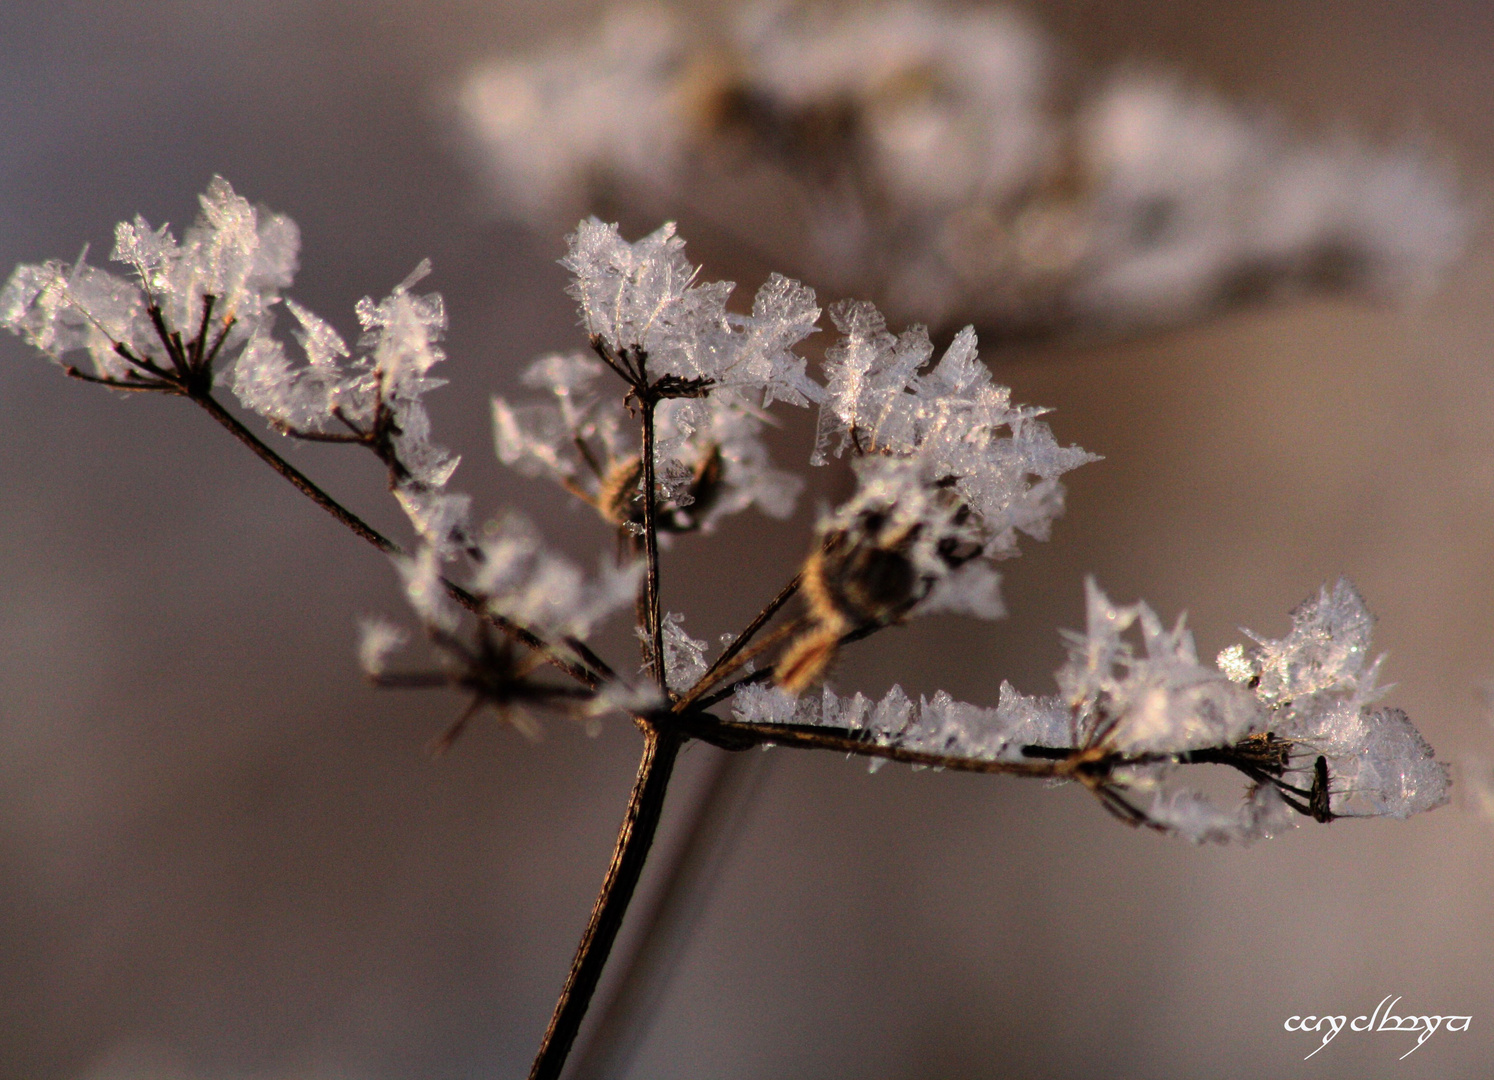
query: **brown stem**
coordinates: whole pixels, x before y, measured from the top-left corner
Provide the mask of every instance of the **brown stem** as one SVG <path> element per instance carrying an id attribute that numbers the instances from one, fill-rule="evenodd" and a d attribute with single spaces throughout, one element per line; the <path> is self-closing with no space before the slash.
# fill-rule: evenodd
<path id="1" fill-rule="evenodd" d="M 255 435 L 208 393 L 190 395 L 210 415 L 278 473 L 309 498 L 360 537 L 388 555 L 395 556 L 403 554 L 402 548 L 339 503 Z M 481 600 L 469 591 L 443 577 L 442 582 L 448 594 L 470 612 L 498 627 L 525 645 L 545 656 L 548 661 L 585 685 L 594 688 L 603 680 L 584 663 L 578 663 L 561 654 L 548 642 L 523 626 L 486 609 Z"/>
<path id="2" fill-rule="evenodd" d="M 767 667 L 741 677 L 704 697 L 693 701 L 695 710 L 700 713 L 733 696 L 738 689 L 745 685 L 768 681 L 776 676 L 776 667 Z M 895 623 L 878 622 L 867 624 L 842 635 L 837 644 L 837 648 L 862 640 Z"/>
<path id="3" fill-rule="evenodd" d="M 643 506 L 645 552 L 647 563 L 646 590 L 646 629 L 652 644 L 654 674 L 660 691 L 667 701 L 669 696 L 659 592 L 659 555 L 656 519 L 655 430 L 655 401 L 646 395 L 641 402 L 643 435 L 642 450 L 644 479 Z"/>
<path id="4" fill-rule="evenodd" d="M 682 836 L 662 868 L 658 867 L 661 854 L 652 856 L 659 885 L 646 909 L 634 911 L 631 954 L 614 957 L 615 989 L 608 1000 L 597 1002 L 592 1032 L 575 1056 L 570 1080 L 608 1080 L 626 1075 L 633 1052 L 642 1043 L 679 958 L 689 939 L 737 836 L 748 819 L 747 812 L 774 760 L 769 755 L 718 753 L 706 781 L 681 825 Z"/>
<path id="5" fill-rule="evenodd" d="M 828 726 L 756 723 L 726 720 L 706 714 L 691 712 L 677 717 L 676 729 L 682 734 L 729 749 L 744 749 L 762 745 L 831 750 L 846 754 L 876 758 L 939 769 L 1032 777 L 1072 778 L 1080 771 L 1074 759 L 1017 761 L 962 757 L 908 749 L 899 745 L 874 742 L 868 732 Z"/>
<path id="6" fill-rule="evenodd" d="M 637 883 L 657 829 L 670 777 L 683 739 L 675 731 L 663 731 L 644 721 L 644 749 L 609 867 L 530 1074 L 530 1080 L 556 1080 L 561 1073 L 614 942 Z"/>
<path id="7" fill-rule="evenodd" d="M 738 655 L 729 663 L 721 667 L 712 675 L 708 672 L 690 691 L 683 695 L 674 703 L 673 712 L 683 712 L 699 698 L 716 682 L 729 676 L 742 667 L 809 625 L 809 619 L 801 617 L 781 625 L 756 645 Z"/>
<path id="8" fill-rule="evenodd" d="M 387 554 L 396 555 L 401 553 L 401 548 L 333 499 L 317 485 L 269 447 L 230 413 L 211 394 L 193 397 L 212 417 L 278 473 L 314 502 L 363 539 Z"/>
<path id="9" fill-rule="evenodd" d="M 741 651 L 762 628 L 797 592 L 802 580 L 802 574 L 796 576 L 770 601 L 722 653 L 710 667 L 683 696 L 686 701 L 694 701 L 711 685 L 722 677 L 721 672 Z"/>

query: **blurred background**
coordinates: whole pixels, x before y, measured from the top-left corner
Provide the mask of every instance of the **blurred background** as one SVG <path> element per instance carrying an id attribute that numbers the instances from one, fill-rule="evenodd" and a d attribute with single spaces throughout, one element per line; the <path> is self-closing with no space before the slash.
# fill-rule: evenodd
<path id="1" fill-rule="evenodd" d="M 640 741 L 620 719 L 593 739 L 558 721 L 538 745 L 488 722 L 438 761 L 424 751 L 461 705 L 455 698 L 370 691 L 353 658 L 356 615 L 404 616 L 393 570 L 183 402 L 115 398 L 72 382 L 8 336 L 0 348 L 0 1075 L 31 1080 L 304 1080 L 515 1076 L 526 1072 L 607 861 Z M 1287 1076 L 1485 1077 L 1494 1054 L 1494 830 L 1457 805 L 1408 821 L 1334 822 L 1247 849 L 1201 848 L 1121 827 L 1081 792 L 991 778 L 917 773 L 777 750 L 632 1066 L 632 1077 Z M 1375 611 L 1393 693 L 1446 761 L 1492 751 L 1482 685 L 1494 676 L 1494 256 L 1482 232 L 1436 292 L 1396 306 L 1329 297 L 1244 309 L 1163 333 L 991 346 L 982 354 L 1019 400 L 1051 406 L 1058 437 L 1106 456 L 1071 476 L 1068 517 L 1005 569 L 1006 622 L 930 619 L 859 645 L 834 675 L 842 691 L 904 688 L 993 704 L 1001 679 L 1044 693 L 1063 654 L 1057 628 L 1082 626 L 1082 576 L 1190 622 L 1205 656 L 1239 639 L 1239 626 L 1279 637 L 1296 602 L 1345 573 Z M 504 473 L 492 458 L 488 404 L 539 351 L 582 345 L 558 265 L 563 239 L 504 222 L 468 169 L 449 103 L 470 66 L 591 25 L 601 5 L 575 2 L 67 2 L 11 4 L 0 39 L 0 265 L 107 250 L 113 224 L 136 213 L 184 227 L 211 174 L 301 224 L 303 265 L 292 295 L 351 334 L 356 299 L 385 293 L 428 255 L 450 313 L 448 388 L 429 397 L 439 441 L 465 454 L 454 483 L 487 511 L 517 504 L 577 557 L 610 542 L 602 527 L 542 484 Z M 1482 209 L 1493 170 L 1494 16 L 1476 2 L 1201 0 L 1188 4 L 1057 0 L 1024 5 L 1077 72 L 1143 61 L 1312 131 L 1419 140 L 1456 168 L 1471 206 Z M 665 602 L 709 640 L 741 624 L 792 572 L 818 503 L 844 494 L 844 476 L 820 469 L 792 522 L 745 516 L 668 554 Z M 1305 1065 L 1316 1038 L 1281 1030 L 1290 1014 L 1366 1014 L 1388 993 L 1418 1013 L 1473 1015 L 1467 1034 L 1438 1034 L 1402 1063 L 1411 1035 L 1343 1035 Z M 372 461 L 331 448 L 292 447 L 291 458 L 381 527 L 403 528 Z M 768 271 L 704 225 L 691 256 L 750 290 Z M 717 752 L 688 750 L 662 844 Z M 780 463 L 807 457 L 812 423 L 789 422 L 775 451 Z M 628 660 L 634 648 L 616 627 L 605 653 Z"/>

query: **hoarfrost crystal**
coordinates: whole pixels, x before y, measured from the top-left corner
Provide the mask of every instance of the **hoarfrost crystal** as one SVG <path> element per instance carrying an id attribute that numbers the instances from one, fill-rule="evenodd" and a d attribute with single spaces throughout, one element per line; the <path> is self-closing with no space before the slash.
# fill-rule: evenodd
<path id="1" fill-rule="evenodd" d="M 1070 657 L 1058 673 L 1059 696 L 1028 698 L 1003 681 L 995 709 L 957 701 L 943 691 L 915 703 L 897 686 L 876 703 L 859 694 L 843 698 L 830 689 L 798 696 L 776 687 L 744 685 L 733 699 L 733 716 L 743 723 L 837 728 L 867 745 L 896 752 L 917 763 L 969 767 L 992 762 L 1018 768 L 1035 760 L 1067 760 L 1067 777 L 1086 784 L 1123 818 L 1202 842 L 1252 841 L 1291 826 L 1293 811 L 1323 820 L 1357 816 L 1404 817 L 1445 804 L 1449 790 L 1448 771 L 1400 709 L 1371 709 L 1378 661 L 1367 662 L 1371 619 L 1353 588 L 1343 580 L 1294 611 L 1292 632 L 1281 641 L 1261 641 L 1249 656 L 1242 647 L 1225 650 L 1220 670 L 1202 666 L 1182 620 L 1168 630 L 1146 604 L 1116 605 L 1091 581 L 1087 582 L 1087 631 L 1066 634 Z M 1232 765 L 1252 781 L 1242 803 L 1228 809 L 1169 781 L 1182 766 L 1202 762 Z"/>
<path id="2" fill-rule="evenodd" d="M 595 578 L 589 580 L 575 564 L 546 550 L 538 533 L 523 518 L 512 514 L 481 540 L 482 558 L 473 577 L 470 590 L 485 600 L 488 609 L 534 631 L 585 639 L 604 619 L 633 603 L 644 566 L 635 560 L 619 567 L 604 559 Z"/>
<path id="3" fill-rule="evenodd" d="M 801 406 L 818 397 L 818 387 L 805 375 L 805 361 L 792 352 L 793 347 L 815 330 L 820 312 L 811 289 L 775 274 L 759 291 L 750 317 L 728 316 L 725 304 L 734 286 L 728 282 L 696 283 L 697 271 L 684 257 L 683 244 L 671 223 L 633 244 L 621 239 L 616 225 L 606 225 L 594 218 L 580 224 L 562 264 L 574 274 L 570 292 L 579 302 L 582 322 L 588 333 L 619 352 L 631 351 L 645 355 L 647 377 L 673 376 L 683 380 L 707 380 L 708 386 L 760 393 L 764 407 L 779 398 Z"/>
<path id="4" fill-rule="evenodd" d="M 993 618 L 1002 615 L 996 572 L 976 559 L 994 560 L 1016 554 L 1018 530 L 1043 540 L 1063 505 L 1061 474 L 1097 458 L 1076 447 L 1060 447 L 1046 424 L 1037 419 L 1045 410 L 1012 405 L 1008 388 L 997 385 L 978 358 L 974 330 L 966 327 L 930 369 L 933 349 L 922 326 L 894 337 L 875 307 L 862 303 L 835 305 L 830 312 L 843 337 L 826 354 L 827 389 L 821 406 L 815 464 L 851 450 L 858 480 L 857 494 L 819 524 L 827 557 L 844 550 L 847 561 L 864 561 L 875 550 L 879 566 L 894 558 L 906 563 L 906 586 L 889 599 L 889 611 L 952 611 Z M 855 624 L 885 617 L 854 601 L 834 604 Z"/>
<path id="5" fill-rule="evenodd" d="M 134 282 L 86 264 L 86 251 L 71 268 L 59 262 L 18 266 L 0 295 L 0 323 L 59 362 L 74 351 L 87 351 L 99 378 L 129 380 L 137 369 L 120 353 L 121 348 L 141 358 L 161 358 L 162 344 L 151 310 L 186 339 L 200 328 L 222 334 L 221 350 L 231 354 L 268 323 L 270 308 L 295 276 L 300 234 L 291 219 L 255 209 L 220 177 L 214 177 L 200 200 L 200 216 L 177 243 L 166 224 L 154 229 L 142 218 L 117 226 L 113 259 L 132 268 Z"/>

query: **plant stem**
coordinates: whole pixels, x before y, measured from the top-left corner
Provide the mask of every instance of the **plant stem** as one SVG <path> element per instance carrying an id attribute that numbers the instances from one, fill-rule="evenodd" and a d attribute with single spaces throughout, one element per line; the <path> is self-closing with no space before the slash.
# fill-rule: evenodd
<path id="1" fill-rule="evenodd" d="M 558 1080 L 618 933 L 655 835 L 673 768 L 684 738 L 674 731 L 663 731 L 643 720 L 644 749 L 610 864 L 530 1074 L 530 1080 Z"/>
<path id="2" fill-rule="evenodd" d="M 786 638 L 798 633 L 808 624 L 808 620 L 800 618 L 781 625 L 751 648 L 738 654 L 731 662 L 718 668 L 708 681 L 703 677 L 691 690 L 677 698 L 672 711 L 677 713 L 684 712 L 702 696 L 714 682 L 728 677 L 763 653 L 776 646 Z"/>
<path id="3" fill-rule="evenodd" d="M 659 868 L 660 853 L 652 856 L 659 885 L 646 909 L 634 912 L 631 955 L 613 957 L 612 970 L 622 969 L 609 1000 L 598 1002 L 592 1032 L 575 1057 L 570 1080 L 613 1080 L 626 1075 L 632 1056 L 645 1037 L 679 959 L 738 835 L 748 818 L 747 811 L 774 760 L 769 754 L 718 753 L 705 783 L 681 823 L 681 840 Z"/>
<path id="4" fill-rule="evenodd" d="M 644 483 L 643 504 L 645 552 L 647 563 L 646 590 L 646 630 L 652 643 L 653 667 L 658 686 L 666 701 L 669 697 L 659 592 L 659 556 L 656 520 L 655 429 L 655 402 L 651 396 L 644 395 L 641 402 L 642 420 L 642 450 Z"/>
<path id="5" fill-rule="evenodd" d="M 387 555 L 396 556 L 403 554 L 403 549 L 338 502 L 260 439 L 222 406 L 209 392 L 188 395 L 211 416 L 273 469 L 309 498 L 360 537 Z M 449 595 L 469 611 L 491 623 L 545 657 L 548 661 L 588 687 L 596 688 L 603 678 L 588 667 L 584 656 L 579 664 L 561 654 L 548 642 L 524 627 L 486 609 L 480 600 L 469 591 L 443 577 L 442 582 Z"/>
<path id="6" fill-rule="evenodd" d="M 741 651 L 762 628 L 797 592 L 803 576 L 796 574 L 792 580 L 765 606 L 745 629 L 739 634 L 680 700 L 686 704 L 698 698 L 715 682 L 721 677 L 721 672 Z"/>
<path id="7" fill-rule="evenodd" d="M 673 718 L 680 733 L 727 749 L 742 750 L 755 746 L 769 745 L 829 750 L 849 755 L 883 759 L 937 769 L 1044 778 L 1073 778 L 1079 772 L 1072 759 L 1054 760 L 1036 759 L 1020 761 L 965 757 L 909 749 L 898 744 L 873 742 L 866 731 L 819 725 L 782 724 L 725 720 L 702 712 L 689 711 Z"/>
<path id="8" fill-rule="evenodd" d="M 194 400 L 218 422 L 273 469 L 314 502 L 363 539 L 387 554 L 400 554 L 400 547 L 343 506 L 268 446 L 224 408 L 211 394 L 193 395 Z"/>

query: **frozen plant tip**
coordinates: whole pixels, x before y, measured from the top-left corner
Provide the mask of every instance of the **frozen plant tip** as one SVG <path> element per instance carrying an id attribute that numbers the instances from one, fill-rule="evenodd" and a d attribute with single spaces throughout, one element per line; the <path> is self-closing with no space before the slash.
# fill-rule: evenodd
<path id="1" fill-rule="evenodd" d="M 537 530 L 513 513 L 475 526 L 470 496 L 448 489 L 458 460 L 433 442 L 422 396 L 434 388 L 447 316 L 438 295 L 413 291 L 430 269 L 424 263 L 381 301 L 356 306 L 362 335 L 351 348 L 330 324 L 281 295 L 295 266 L 296 230 L 288 219 L 252 207 L 215 178 L 181 243 L 140 221 L 120 227 L 115 251 L 132 276 L 54 263 L 17 268 L 0 298 L 0 320 L 87 383 L 187 397 L 322 508 L 392 559 L 434 660 L 422 667 L 400 663 L 409 633 L 381 619 L 362 622 L 359 661 L 378 686 L 457 690 L 466 704 L 436 744 L 443 750 L 485 709 L 534 738 L 545 715 L 571 716 L 592 729 L 606 712 L 628 715 L 644 739 L 640 764 L 611 863 L 530 1075 L 554 1079 L 563 1068 L 649 852 L 678 752 L 692 738 L 732 751 L 767 745 L 833 750 L 872 761 L 1077 782 L 1124 822 L 1201 841 L 1252 841 L 1301 818 L 1405 817 L 1447 801 L 1448 773 L 1401 711 L 1380 707 L 1368 612 L 1345 581 L 1297 608 L 1288 635 L 1226 650 L 1214 667 L 1201 663 L 1183 622 L 1165 626 L 1146 604 L 1116 605 L 1090 581 L 1086 630 L 1070 634 L 1055 696 L 1027 697 L 1003 683 L 995 707 L 959 702 L 943 691 L 915 702 L 897 686 L 878 702 L 824 685 L 842 649 L 935 610 L 995 619 L 1004 613 L 995 563 L 1016 554 L 1018 534 L 1044 540 L 1064 505 L 1062 476 L 1096 456 L 1058 442 L 1037 408 L 1015 404 L 978 357 L 974 329 L 963 329 L 939 357 L 922 326 L 895 335 L 870 303 L 832 305 L 835 332 L 817 381 L 797 347 L 820 326 L 815 293 L 792 279 L 771 276 L 746 313 L 729 310 L 730 283 L 702 281 L 671 225 L 632 243 L 595 218 L 580 223 L 565 258 L 589 351 L 544 356 L 522 375 L 536 402 L 493 402 L 498 457 L 526 475 L 548 479 L 595 512 L 615 551 L 592 576 L 547 549 Z M 661 602 L 664 541 L 707 532 L 748 507 L 786 518 L 801 481 L 770 462 L 763 434 L 776 404 L 819 408 L 813 465 L 849 462 L 856 486 L 844 503 L 821 513 L 798 568 L 714 657 Z M 378 532 L 288 462 L 217 400 L 216 376 L 229 364 L 238 400 L 286 437 L 359 446 L 376 456 L 414 534 L 407 547 Z M 1194 765 L 1231 766 L 1250 785 L 1237 806 L 1220 807 L 1176 780 Z M 611 615 L 632 608 L 642 665 L 608 662 L 589 641 Z M 275 305 L 291 313 L 300 361 L 274 331 Z M 87 372 L 66 359 L 82 351 L 92 360 Z"/>
<path id="2" fill-rule="evenodd" d="M 1145 604 L 1116 606 L 1090 581 L 1088 588 L 1088 631 L 1069 635 L 1070 658 L 1058 674 L 1059 695 L 1029 698 L 1003 683 L 996 708 L 960 703 L 943 692 L 914 702 L 897 686 L 875 703 L 859 694 L 846 699 L 829 690 L 801 697 L 759 684 L 740 687 L 733 701 L 733 718 L 764 734 L 780 727 L 787 738 L 831 730 L 865 756 L 944 768 L 1062 778 L 1081 783 L 1123 820 L 1202 841 L 1250 841 L 1290 826 L 1293 811 L 1316 820 L 1382 815 L 1403 818 L 1448 802 L 1449 773 L 1400 710 L 1373 709 L 1375 664 L 1365 665 L 1370 619 L 1353 588 L 1344 580 L 1297 609 L 1288 638 L 1262 642 L 1247 655 L 1242 645 L 1222 653 L 1219 668 L 1201 665 L 1182 621 L 1168 630 Z M 1243 802 L 1234 809 L 1220 808 L 1198 793 L 1170 784 L 1181 765 L 1228 764 L 1251 781 Z M 1289 698 L 1257 674 L 1268 667 L 1304 691 Z"/>

